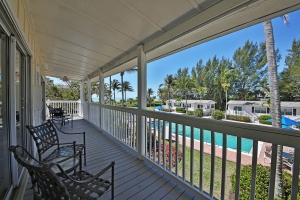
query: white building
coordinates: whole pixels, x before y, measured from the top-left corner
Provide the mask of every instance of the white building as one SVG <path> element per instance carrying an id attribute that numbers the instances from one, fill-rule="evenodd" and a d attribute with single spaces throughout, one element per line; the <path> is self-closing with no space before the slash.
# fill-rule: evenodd
<path id="1" fill-rule="evenodd" d="M 252 117 L 257 119 L 260 115 L 263 115 L 270 114 L 270 110 L 265 103 L 263 107 L 263 103 L 266 101 L 239 101 L 233 100 L 235 101 L 229 101 L 228 103 L 227 114 L 241 115 L 246 116 Z M 281 114 L 288 117 L 292 119 L 299 119 L 300 117 L 300 102 L 281 102 Z"/>
<path id="2" fill-rule="evenodd" d="M 169 99 L 171 100 L 166 100 L 166 105 L 162 106 L 166 109 L 169 109 L 169 104 L 172 111 L 176 111 L 176 108 L 186 108 L 186 106 L 189 111 L 193 111 L 199 108 L 203 109 L 204 113 L 204 115 L 210 115 L 210 114 L 214 109 L 215 111 L 215 102 L 212 100 L 187 100 L 187 104 L 185 100 L 177 101 L 174 99 Z"/>

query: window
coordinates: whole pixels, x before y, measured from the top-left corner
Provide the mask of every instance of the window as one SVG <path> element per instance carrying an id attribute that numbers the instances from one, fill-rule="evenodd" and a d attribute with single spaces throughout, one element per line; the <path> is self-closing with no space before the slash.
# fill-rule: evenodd
<path id="1" fill-rule="evenodd" d="M 293 115 L 293 109 L 289 108 L 285 109 L 281 109 L 281 114 L 284 115 Z"/>
<path id="2" fill-rule="evenodd" d="M 215 105 L 213 104 L 211 104 L 211 108 L 215 108 Z"/>
<path id="3" fill-rule="evenodd" d="M 197 107 L 198 108 L 199 108 L 203 109 L 203 105 L 202 104 L 198 104 Z"/>
<path id="4" fill-rule="evenodd" d="M 187 104 L 189 109 L 190 107 L 191 109 L 191 104 Z"/>
<path id="5" fill-rule="evenodd" d="M 172 103 L 168 103 L 168 106 L 172 107 Z"/>
<path id="6" fill-rule="evenodd" d="M 182 105 L 179 103 L 174 103 L 175 108 L 176 107 L 180 107 Z"/>
<path id="7" fill-rule="evenodd" d="M 240 106 L 235 106 L 234 109 L 236 111 L 242 111 L 242 107 Z"/>

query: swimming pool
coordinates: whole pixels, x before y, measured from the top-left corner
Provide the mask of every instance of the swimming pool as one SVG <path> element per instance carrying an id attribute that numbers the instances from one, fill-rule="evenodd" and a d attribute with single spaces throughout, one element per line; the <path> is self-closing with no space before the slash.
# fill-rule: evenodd
<path id="1" fill-rule="evenodd" d="M 249 153 L 251 150 L 253 146 L 253 140 L 245 138 L 241 138 L 241 148 L 242 152 L 244 152 Z M 227 148 L 236 149 L 237 149 L 237 136 L 227 135 Z M 223 134 L 221 133 L 215 132 L 215 144 L 219 146 L 223 146 Z M 211 143 L 211 131 L 207 130 L 203 130 L 204 136 L 204 142 Z M 194 139 L 200 141 L 200 129 L 198 128 L 194 128 Z M 186 132 L 186 137 L 190 138 L 191 136 L 191 127 L 189 126 L 185 126 Z M 183 134 L 183 125 L 179 124 L 178 125 L 178 134 L 182 136 Z M 175 133 L 176 129 L 176 124 L 172 122 L 172 133 Z M 161 121 L 160 126 L 160 130 L 161 130 L 163 125 Z M 169 122 L 165 122 L 166 126 L 169 126 Z M 158 128 L 158 122 L 156 122 L 156 128 Z M 151 127 L 154 128 L 154 126 L 152 123 Z"/>

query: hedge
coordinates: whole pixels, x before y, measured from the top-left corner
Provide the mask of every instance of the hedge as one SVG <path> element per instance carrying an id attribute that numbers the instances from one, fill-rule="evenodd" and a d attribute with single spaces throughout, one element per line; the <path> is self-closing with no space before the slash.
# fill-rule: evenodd
<path id="1" fill-rule="evenodd" d="M 224 119 L 224 113 L 222 111 L 218 110 L 214 110 L 211 115 L 212 115 L 212 118 L 218 120 L 220 120 Z"/>
<path id="2" fill-rule="evenodd" d="M 194 111 L 194 115 L 197 117 L 203 117 L 204 113 L 203 114 L 203 109 L 197 109 Z"/>
<path id="3" fill-rule="evenodd" d="M 186 113 L 185 108 L 176 108 L 176 112 L 181 113 L 185 113 L 185 111 Z"/>
<path id="4" fill-rule="evenodd" d="M 272 125 L 272 124 L 273 123 L 269 122 L 266 121 L 272 118 L 270 115 L 260 115 L 259 118 L 259 123 L 263 124 Z"/>
<path id="5" fill-rule="evenodd" d="M 225 117 L 229 120 L 239 121 L 244 122 L 251 122 L 250 118 L 246 116 L 231 115 L 228 115 Z"/>
<path id="6" fill-rule="evenodd" d="M 194 111 L 188 111 L 187 113 L 189 116 L 194 115 Z"/>
<path id="7" fill-rule="evenodd" d="M 255 199 L 268 199 L 268 190 L 270 174 L 270 167 L 268 166 L 262 166 L 260 163 L 257 167 L 256 187 L 255 190 Z M 242 167 L 241 171 L 240 184 L 240 199 L 242 200 L 246 200 L 250 199 L 250 193 L 252 174 L 252 170 L 251 165 L 247 165 Z M 285 196 L 285 200 L 290 199 L 292 182 L 292 176 L 289 172 L 283 171 L 282 177 L 283 181 L 283 185 Z M 232 186 L 232 192 L 236 191 L 235 190 L 236 178 L 236 174 L 232 174 L 230 177 Z M 298 182 L 298 191 L 300 191 L 300 179 Z M 298 192 L 298 196 L 297 199 L 300 200 L 300 195 Z"/>

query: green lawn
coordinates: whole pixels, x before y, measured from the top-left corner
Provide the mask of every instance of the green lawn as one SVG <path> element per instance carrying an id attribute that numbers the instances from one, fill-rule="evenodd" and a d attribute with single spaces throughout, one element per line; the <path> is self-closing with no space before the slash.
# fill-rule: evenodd
<path id="1" fill-rule="evenodd" d="M 155 108 L 155 106 L 151 106 L 153 107 L 147 107 L 147 110 L 149 110 L 153 111 Z"/>
<path id="2" fill-rule="evenodd" d="M 216 198 L 220 199 L 221 192 L 221 188 L 222 166 L 222 158 L 215 157 L 215 162 L 214 195 Z M 203 179 L 203 190 L 207 192 L 211 191 L 210 190 L 211 162 L 211 158 L 210 154 L 205 154 L 204 152 L 203 161 L 204 159 L 203 172 L 204 170 Z M 231 188 L 230 176 L 234 173 L 235 173 L 236 168 L 236 164 L 232 162 L 228 161 L 227 160 L 226 169 L 226 189 L 225 198 L 228 199 L 229 197 L 229 192 Z M 194 150 L 194 175 L 193 173 L 194 181 L 194 185 L 198 186 L 199 188 L 200 162 L 200 152 L 196 150 Z M 186 148 L 185 175 L 187 181 L 190 181 L 190 158 L 191 152 L 190 148 Z M 181 177 L 182 175 L 183 161 L 181 161 L 179 165 L 178 172 Z M 179 145 L 179 148 L 182 152 L 182 147 L 183 146 Z M 172 170 L 175 172 L 175 169 Z"/>

